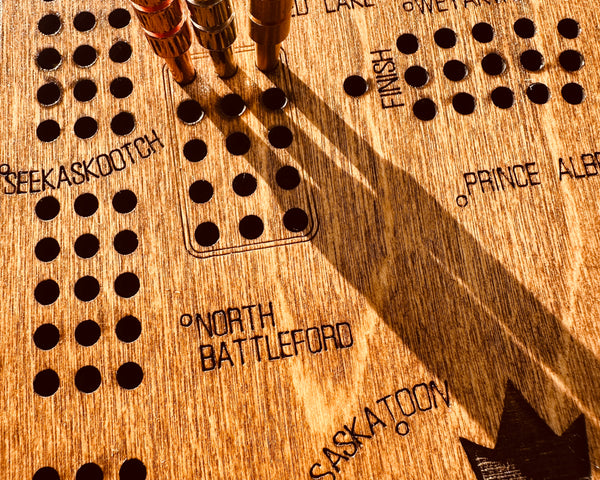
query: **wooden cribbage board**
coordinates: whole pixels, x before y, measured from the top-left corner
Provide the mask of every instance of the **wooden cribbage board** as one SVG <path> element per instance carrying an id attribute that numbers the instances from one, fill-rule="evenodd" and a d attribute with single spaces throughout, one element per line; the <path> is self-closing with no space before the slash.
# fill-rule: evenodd
<path id="1" fill-rule="evenodd" d="M 244 2 L 237 3 L 239 74 L 221 81 L 197 43 L 191 48 L 199 76 L 191 86 L 180 88 L 151 51 L 136 22 L 112 11 L 130 6 L 117 0 L 2 1 L 0 163 L 0 238 L 2 318 L 0 325 L 0 477 L 8 479 L 448 479 L 600 479 L 600 265 L 599 166 L 600 16 L 588 1 L 299 0 L 279 70 L 267 76 L 255 69 Z M 239 118 L 225 118 L 218 109 L 219 99 L 230 92 L 240 95 L 248 108 Z M 204 118 L 190 126 L 178 118 L 178 105 L 191 99 L 201 104 Z M 289 97 L 284 110 L 272 112 L 261 103 L 261 92 L 277 87 Z M 460 82 L 447 79 L 443 66 L 452 59 L 462 61 L 469 73 Z M 226 139 L 236 132 L 247 136 L 251 147 L 242 155 L 229 152 Z M 56 35 L 41 34 L 37 24 L 47 14 L 57 14 L 61 27 Z M 74 95 L 77 83 L 86 78 L 98 87 L 91 100 L 80 101 Z M 353 75 L 366 79 L 367 93 L 349 96 L 343 85 Z M 131 80 L 132 94 L 117 99 L 109 86 L 119 76 Z M 83 100 L 94 93 L 90 82 L 80 85 L 76 95 Z M 536 53 L 520 60 L 526 50 L 541 52 L 545 64 L 536 72 Z M 491 25 L 495 37 L 486 43 L 486 26 L 471 31 L 479 22 Z M 347 91 L 360 94 L 361 79 L 347 82 Z M 118 97 L 127 94 L 127 81 L 112 86 Z M 180 112 L 194 120 L 197 103 Z M 60 53 L 61 63 L 55 67 L 49 47 Z"/>

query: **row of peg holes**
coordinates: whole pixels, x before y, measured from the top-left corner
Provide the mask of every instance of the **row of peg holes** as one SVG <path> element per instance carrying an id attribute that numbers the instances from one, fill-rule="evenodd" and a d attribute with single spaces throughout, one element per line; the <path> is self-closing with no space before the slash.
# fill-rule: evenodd
<path id="1" fill-rule="evenodd" d="M 127 315 L 119 320 L 115 328 L 115 333 L 118 339 L 124 343 L 133 343 L 140 337 L 142 328 L 141 323 L 134 315 Z M 57 346 L 60 340 L 60 331 L 56 326 L 50 323 L 46 323 L 37 328 L 33 336 L 34 343 L 38 349 L 46 351 L 51 350 Z M 77 325 L 74 334 L 75 339 L 79 345 L 86 347 L 90 347 L 96 344 L 100 338 L 101 334 L 100 326 L 94 320 L 85 320 Z"/>
<path id="2" fill-rule="evenodd" d="M 515 104 L 515 94 L 509 87 L 498 87 L 492 91 L 490 98 L 493 104 L 500 109 L 509 109 Z M 428 98 L 416 101 L 413 107 L 413 112 L 417 118 L 423 121 L 428 121 L 433 119 L 437 114 L 437 106 L 434 101 Z M 548 87 L 542 83 L 535 83 L 526 88 L 525 93 L 528 98 L 532 103 L 540 105 L 547 103 L 551 97 L 551 93 Z M 476 107 L 476 99 L 470 94 L 462 92 L 454 96 L 452 100 L 452 105 L 457 112 L 463 115 L 468 115 L 473 113 Z M 585 94 L 582 87 L 579 84 L 571 83 L 564 86 L 561 91 L 563 98 L 569 103 L 575 105 L 579 104 L 584 101 Z"/>
<path id="3" fill-rule="evenodd" d="M 446 27 L 438 30 L 434 33 L 434 40 L 437 46 L 444 49 L 450 49 L 456 46 L 458 38 L 456 34 L 452 29 Z M 486 44 L 492 42 L 495 37 L 495 31 L 491 24 L 482 22 L 477 24 L 472 28 L 471 33 L 476 41 Z M 567 39 L 574 39 L 578 37 L 581 31 L 580 25 L 576 20 L 569 18 L 565 18 L 558 23 L 557 29 L 560 35 Z M 409 55 L 416 53 L 420 47 L 419 40 L 412 34 L 404 34 L 397 38 L 396 44 L 399 51 L 404 54 Z M 527 39 L 533 38 L 537 32 L 537 28 L 535 24 L 531 19 L 525 18 L 521 18 L 515 22 L 513 28 L 515 32 L 520 38 Z"/>
<path id="4" fill-rule="evenodd" d="M 100 246 L 100 242 L 97 236 L 89 233 L 78 236 L 74 244 L 74 250 L 78 257 L 84 259 L 88 259 L 93 257 L 98 253 Z M 116 251 L 122 255 L 129 255 L 135 252 L 139 244 L 138 237 L 136 233 L 130 230 L 123 230 L 116 234 L 113 240 L 113 245 Z M 60 253 L 61 249 L 59 242 L 55 239 L 51 237 L 45 237 L 36 244 L 35 251 L 36 258 L 41 261 L 46 263 L 51 262 L 57 258 Z"/>
<path id="5" fill-rule="evenodd" d="M 36 95 L 38 102 L 45 107 L 51 107 L 58 104 L 61 100 L 63 95 L 63 89 L 56 81 L 50 81 L 39 88 Z M 93 100 L 96 96 L 98 92 L 98 88 L 95 82 L 90 79 L 81 79 L 73 86 L 73 95 L 77 101 L 84 103 Z M 120 99 L 128 97 L 133 92 L 133 83 L 128 77 L 117 77 L 111 83 L 109 89 L 110 93 L 116 98 Z"/>
<path id="6" fill-rule="evenodd" d="M 304 210 L 300 208 L 291 208 L 284 213 L 282 220 L 286 229 L 294 233 L 299 233 L 303 231 L 308 227 L 309 221 L 308 216 Z M 256 215 L 247 215 L 240 220 L 238 227 L 241 236 L 248 240 L 254 240 L 260 237 L 264 231 L 264 224 L 261 218 Z M 215 223 L 208 221 L 198 225 L 195 231 L 195 238 L 198 244 L 204 247 L 211 247 L 219 241 L 220 237 L 220 231 L 218 227 Z"/>
<path id="7" fill-rule="evenodd" d="M 509 87 L 498 87 L 492 91 L 490 97 L 493 104 L 497 107 L 503 109 L 510 109 L 515 104 L 515 94 Z M 455 110 L 462 115 L 468 115 L 474 113 L 476 106 L 476 101 L 473 95 L 465 92 L 460 92 L 453 97 L 452 104 Z M 530 85 L 525 89 L 525 94 L 531 102 L 539 105 L 547 103 L 551 97 L 551 92 L 545 84 L 537 82 Z M 428 98 L 424 98 L 414 103 L 413 112 L 418 119 L 425 121 L 432 120 L 437 114 L 437 106 L 434 101 Z M 572 105 L 579 105 L 585 100 L 585 91 L 580 84 L 572 82 L 563 86 L 561 90 L 561 96 L 568 103 Z M 345 88 L 353 96 L 358 96 L 357 92 L 365 92 L 367 88 L 366 82 L 361 76 L 351 76 L 346 80 Z"/>
<path id="8" fill-rule="evenodd" d="M 87 275 L 78 279 L 75 283 L 73 289 L 76 298 L 83 302 L 90 302 L 96 299 L 100 293 L 101 289 L 99 281 L 93 276 Z M 113 287 L 115 292 L 119 297 L 128 299 L 134 297 L 138 292 L 140 288 L 140 282 L 138 276 L 131 272 L 125 272 L 118 275 L 114 282 Z M 34 291 L 34 297 L 39 304 L 45 306 L 51 305 L 57 301 L 60 295 L 60 288 L 57 282 L 51 279 L 46 279 L 39 282 Z"/>
<path id="9" fill-rule="evenodd" d="M 119 470 L 119 480 L 145 480 L 147 476 L 147 470 L 143 462 L 136 458 L 132 458 L 124 461 Z M 78 469 L 75 476 L 75 480 L 104 480 L 104 473 L 98 464 L 90 462 L 83 465 Z M 53 467 L 43 467 L 35 472 L 32 480 L 61 480 L 58 473 Z"/>
<path id="10" fill-rule="evenodd" d="M 136 362 L 126 362 L 117 369 L 116 376 L 117 382 L 122 389 L 131 390 L 135 389 L 141 384 L 144 375 L 141 367 Z M 76 388 L 83 393 L 93 393 L 100 387 L 102 380 L 100 371 L 94 366 L 88 365 L 79 369 L 75 374 L 74 381 Z M 33 383 L 34 392 L 41 397 L 49 397 L 54 395 L 58 390 L 60 386 L 60 380 L 58 374 L 52 369 L 48 368 L 38 373 L 35 377 Z"/>
<path id="11" fill-rule="evenodd" d="M 120 136 L 127 136 L 135 130 L 135 118 L 132 113 L 123 111 L 114 116 L 110 123 L 110 127 L 113 133 Z M 36 129 L 36 134 L 39 140 L 45 143 L 50 143 L 56 140 L 61 134 L 61 128 L 59 123 L 55 120 L 49 119 L 41 122 Z M 98 132 L 99 126 L 97 120 L 89 116 L 85 116 L 78 119 L 74 125 L 74 132 L 77 137 L 81 139 L 88 139 L 93 137 Z"/>
<path id="12" fill-rule="evenodd" d="M 53 47 L 48 47 L 41 50 L 36 57 L 36 62 L 39 68 L 44 71 L 53 71 L 60 67 L 63 61 L 62 55 L 58 50 Z M 85 68 L 92 67 L 96 62 L 98 58 L 98 53 L 96 49 L 89 45 L 85 44 L 77 47 L 74 52 L 72 57 L 73 61 L 78 67 Z M 119 40 L 109 50 L 109 58 L 116 63 L 125 63 L 131 58 L 132 52 L 131 46 L 127 41 Z"/>
<path id="13" fill-rule="evenodd" d="M 408 68 L 405 72 L 404 76 L 406 83 L 415 88 L 421 88 L 427 85 L 430 79 L 430 74 L 425 68 L 417 65 Z M 538 50 L 527 50 L 520 55 L 520 62 L 523 68 L 531 72 L 538 72 L 542 70 L 545 64 L 544 56 Z M 506 71 L 507 64 L 504 58 L 496 53 L 490 53 L 484 57 L 481 63 L 483 69 L 488 75 L 495 76 L 500 75 Z M 458 60 L 454 59 L 445 63 L 443 70 L 444 76 L 448 79 L 454 82 L 459 82 L 463 80 L 468 76 L 469 70 L 466 64 Z M 581 69 L 584 64 L 584 60 L 580 53 L 573 50 L 568 50 L 561 53 L 559 58 L 559 62 L 564 69 L 571 72 L 575 72 Z"/>
<path id="14" fill-rule="evenodd" d="M 60 15 L 56 13 L 48 13 L 41 18 L 38 23 L 38 29 L 41 34 L 48 36 L 53 36 L 62 32 L 63 22 Z M 94 29 L 97 24 L 97 17 L 91 12 L 87 11 L 83 11 L 76 14 L 73 20 L 73 25 L 76 30 L 80 32 L 88 32 Z M 131 14 L 125 9 L 121 8 L 117 8 L 108 15 L 108 22 L 110 26 L 116 29 L 120 29 L 128 26 L 131 20 Z"/>
<path id="15" fill-rule="evenodd" d="M 218 110 L 225 118 L 232 119 L 242 116 L 247 111 L 247 105 L 241 96 L 237 94 L 232 93 L 220 98 L 217 106 Z M 196 100 L 188 99 L 183 101 L 178 105 L 176 113 L 180 121 L 187 125 L 194 125 L 199 122 L 204 118 L 204 111 L 201 105 Z M 281 111 L 288 105 L 288 98 L 284 91 L 276 87 L 265 90 L 260 97 L 263 106 L 272 111 Z"/>
<path id="16" fill-rule="evenodd" d="M 131 190 L 126 189 L 118 191 L 113 197 L 112 205 L 116 212 L 123 214 L 127 214 L 133 212 L 137 205 L 137 196 Z M 54 197 L 48 196 L 39 200 L 35 207 L 36 216 L 43 221 L 50 221 L 56 218 L 60 212 L 60 202 Z M 85 193 L 77 197 L 74 203 L 74 209 L 77 215 L 84 218 L 89 217 L 95 214 L 100 206 L 97 197 L 90 193 Z"/>
<path id="17" fill-rule="evenodd" d="M 258 184 L 256 179 L 251 173 L 241 173 L 235 177 L 232 183 L 232 189 L 239 197 L 247 197 L 253 195 L 257 189 Z M 288 191 L 297 188 L 301 181 L 299 173 L 297 169 L 291 166 L 284 166 L 279 169 L 276 175 L 276 181 L 280 188 Z M 193 183 L 189 190 L 190 197 L 194 203 L 207 203 L 212 197 L 215 191 L 209 181 L 200 180 Z"/>
<path id="18" fill-rule="evenodd" d="M 180 121 L 187 125 L 195 125 L 204 118 L 204 111 L 199 103 L 191 98 L 183 101 L 178 105 L 176 113 Z M 218 110 L 227 118 L 233 118 L 241 116 L 248 108 L 241 96 L 232 93 L 220 98 L 218 104 Z M 280 88 L 271 88 L 261 93 L 261 103 L 268 109 L 274 111 L 282 111 L 288 103 L 287 95 Z M 287 148 L 292 144 L 294 137 L 290 129 L 284 126 L 278 125 L 270 129 L 268 133 L 269 142 L 274 148 L 283 149 Z M 244 155 L 250 150 L 251 146 L 250 138 L 242 132 L 234 132 L 226 138 L 226 149 L 233 155 Z M 196 144 L 186 144 L 183 155 L 192 162 L 202 160 L 206 155 L 206 145 Z"/>

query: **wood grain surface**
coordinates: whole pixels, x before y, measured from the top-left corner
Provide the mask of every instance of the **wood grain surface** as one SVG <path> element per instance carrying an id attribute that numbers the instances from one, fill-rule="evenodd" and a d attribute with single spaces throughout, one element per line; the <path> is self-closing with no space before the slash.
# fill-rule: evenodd
<path id="1" fill-rule="evenodd" d="M 234 48 L 239 71 L 232 79 L 218 79 L 207 53 L 195 42 L 190 50 L 199 76 L 191 85 L 180 87 L 148 44 L 134 15 L 123 27 L 117 8 L 132 10 L 128 3 L 115 0 L 1 1 L 0 241 L 2 314 L 0 325 L 0 478 L 13 479 L 418 479 L 600 479 L 600 253 L 598 105 L 600 17 L 589 1 L 493 0 L 298 0 L 278 70 L 266 75 L 256 68 L 245 2 L 235 2 L 238 37 Z M 237 118 L 222 114 L 219 99 L 231 93 L 241 96 L 247 109 Z M 260 99 L 268 88 L 280 88 L 289 99 L 282 111 L 268 110 Z M 353 74 L 367 80 L 368 92 L 355 98 L 344 91 L 345 80 Z M 37 23 L 47 14 L 56 14 L 62 24 L 57 34 L 42 34 Z M 453 82 L 443 71 L 451 59 L 466 64 L 467 78 Z M 118 77 L 131 79 L 132 94 L 116 99 L 110 84 Z M 142 334 L 129 333 L 120 321 L 130 315 L 139 319 Z M 510 88 L 515 98 L 511 108 L 499 108 L 503 92 Z M 493 27 L 494 38 L 485 44 L 475 38 L 486 31 L 481 22 Z M 53 132 L 48 120 L 57 122 L 61 133 L 52 142 L 39 139 Z M 98 87 L 93 99 L 84 100 L 86 78 Z M 132 246 L 116 234 L 130 230 L 139 241 Z M 427 71 L 427 84 L 414 88 L 424 70 L 405 71 L 417 65 Z M 95 15 L 91 30 L 85 31 L 83 10 Z M 543 55 L 543 67 L 535 72 L 536 53 L 520 56 L 531 49 Z M 416 53 L 402 53 L 411 38 L 418 40 Z M 434 119 L 418 119 L 426 109 L 435 103 Z M 83 44 L 94 48 L 98 58 L 91 64 Z M 52 51 L 58 51 L 63 61 L 52 70 Z M 124 189 L 134 193 L 136 201 L 130 211 Z M 41 27 L 53 30 L 51 17 Z"/>

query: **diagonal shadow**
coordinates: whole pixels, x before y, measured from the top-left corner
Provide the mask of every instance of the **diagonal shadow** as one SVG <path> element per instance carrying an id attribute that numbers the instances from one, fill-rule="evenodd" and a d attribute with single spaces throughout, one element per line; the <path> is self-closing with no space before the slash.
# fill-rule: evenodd
<path id="1" fill-rule="evenodd" d="M 527 365 L 513 365 L 514 377 L 523 377 L 523 368 L 531 368 L 542 377 L 552 373 L 566 386 L 571 396 L 593 412 L 599 411 L 600 365 L 598 359 L 568 332 L 559 319 L 552 314 L 426 191 L 411 176 L 377 154 L 371 146 L 326 104 L 295 74 L 291 73 L 297 108 L 351 161 L 372 186 L 388 183 L 371 194 L 358 182 L 350 182 L 347 186 L 361 193 L 365 204 L 385 204 L 383 195 L 393 209 L 393 214 L 383 215 L 375 210 L 373 218 L 358 214 L 359 221 L 351 225 L 363 235 L 353 233 L 347 238 L 332 238 L 330 233 L 341 231 L 335 227 L 312 241 L 349 281 L 362 290 L 384 320 L 388 322 L 403 342 L 431 368 L 440 363 L 440 353 L 431 347 L 431 342 L 443 341 L 448 350 L 450 344 L 463 349 L 465 362 L 470 363 L 482 355 L 467 344 L 472 342 L 485 348 L 491 348 L 489 334 L 506 335 Z M 393 241 L 387 243 L 400 246 L 398 251 L 385 253 L 385 245 L 378 245 L 379 255 L 369 255 L 367 259 L 351 248 L 377 243 L 374 233 L 384 238 L 386 232 L 394 236 Z M 455 319 L 457 329 L 451 329 L 448 314 L 457 308 L 450 299 L 457 293 L 457 299 L 469 299 L 474 308 L 462 318 Z M 501 360 L 510 362 L 511 353 L 499 351 L 499 357 L 487 355 L 489 362 Z M 314 179 L 314 162 L 303 161 L 303 165 Z M 357 243 L 351 239 L 361 237 L 370 237 L 369 244 Z M 404 315 L 390 318 L 390 312 L 404 311 Z M 391 223 L 382 228 L 379 224 L 382 218 Z M 587 371 L 587 382 L 581 382 L 581 373 Z M 415 325 L 422 325 L 424 332 L 416 332 Z M 359 154 L 349 149 L 354 145 L 358 146 Z M 416 296 L 412 301 L 398 298 Z M 348 182 L 335 176 L 327 178 Z M 475 354 L 472 358 L 464 355 L 468 352 Z M 347 248 L 330 248 L 336 244 Z"/>
<path id="2" fill-rule="evenodd" d="M 454 398 L 490 436 L 495 437 L 497 427 L 490 418 L 490 390 L 498 392 L 500 404 L 506 379 L 511 378 L 563 393 L 569 408 L 577 409 L 576 403 L 594 417 L 600 409 L 600 364 L 597 358 L 569 333 L 558 318 L 553 315 L 410 175 L 379 155 L 372 147 L 298 77 L 290 71 L 294 105 L 346 158 L 362 180 L 331 160 L 323 148 L 305 133 L 300 125 L 292 125 L 295 137 L 304 150 L 291 153 L 304 170 L 304 175 L 310 180 L 320 216 L 320 231 L 311 242 L 324 256 L 367 300 L 398 337 L 437 378 L 449 380 Z M 266 177 L 267 173 L 251 154 L 245 159 Z M 272 80 L 285 90 L 285 78 L 273 74 Z M 207 112 L 217 126 L 225 132 L 222 120 Z M 255 134 L 252 141 L 269 147 Z M 281 193 L 274 189 L 273 193 L 283 205 Z M 587 382 L 580 381 L 583 371 L 587 371 Z M 271 172 L 282 165 L 274 164 Z"/>

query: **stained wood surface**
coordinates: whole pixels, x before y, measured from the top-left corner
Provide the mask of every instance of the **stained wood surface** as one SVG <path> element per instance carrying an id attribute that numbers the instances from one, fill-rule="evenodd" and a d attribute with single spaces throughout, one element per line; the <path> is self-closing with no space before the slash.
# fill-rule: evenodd
<path id="1" fill-rule="evenodd" d="M 0 164 L 8 165 L 0 179 L 2 321 L 0 325 L 0 477 L 31 479 L 42 467 L 53 467 L 62 479 L 73 478 L 83 464 L 97 463 L 106 479 L 137 478 L 119 470 L 128 458 L 142 461 L 150 478 L 428 479 L 525 478 L 532 467 L 536 476 L 574 450 L 579 459 L 571 478 L 600 478 L 599 262 L 598 167 L 598 12 L 583 0 L 567 2 L 431 2 L 440 13 L 419 12 L 425 1 L 399 2 L 379 0 L 349 6 L 314 0 L 299 4 L 279 70 L 267 76 L 255 69 L 244 2 L 237 3 L 239 73 L 228 81 L 217 79 L 207 54 L 195 43 L 191 50 L 199 75 L 195 83 L 183 89 L 172 81 L 161 60 L 154 56 L 135 19 L 123 29 L 109 26 L 109 13 L 128 2 L 80 0 L 2 2 Z M 517 419 L 537 414 L 560 441 L 538 429 L 555 443 L 528 437 L 527 421 L 515 422 L 514 448 L 498 461 L 513 465 L 546 453 L 505 478 L 474 471 L 476 452 L 465 440 L 493 450 L 499 435 L 504 406 Z M 383 109 L 372 62 L 376 50 L 390 50 L 402 92 L 392 97 L 406 106 Z M 464 180 L 516 165 L 521 178 L 540 185 L 494 191 L 478 183 L 469 195 Z M 71 165 L 112 153 L 125 159 L 126 168 L 82 183 Z M 19 173 L 45 170 L 56 187 L 62 165 L 68 174 L 58 188 L 37 193 L 10 194 Z M 248 104 L 241 118 L 227 119 L 218 112 L 217 99 L 233 91 Z M 139 318 L 143 333 L 132 344 L 118 340 L 115 325 L 128 314 Z M 279 86 L 290 98 L 283 112 L 270 112 L 259 103 L 262 90 Z M 144 379 L 136 389 L 122 389 L 115 373 L 127 361 L 140 365 Z M 76 373 L 84 366 L 96 366 L 102 378 L 98 390 L 84 394 L 75 384 Z M 94 320 L 102 330 L 98 342 L 86 348 L 77 342 L 74 330 L 83 320 Z M 59 388 L 48 398 L 34 392 L 34 378 L 48 368 L 59 374 Z M 58 344 L 47 352 L 35 346 L 34 333 L 43 324 L 54 324 L 61 334 Z M 204 118 L 190 127 L 177 118 L 177 106 L 191 98 L 204 108 Z M 223 336 L 223 322 L 212 337 L 196 319 L 221 310 L 234 321 Z M 116 294 L 114 280 L 126 271 L 139 277 L 140 291 L 129 299 Z M 136 233 L 140 244 L 133 254 L 120 255 L 112 245 L 115 235 L 126 229 Z M 90 302 L 76 298 L 75 283 L 85 275 L 97 278 L 101 292 Z M 195 227 L 208 220 L 219 226 L 220 238 L 213 248 L 198 244 Z M 50 278 L 60 286 L 60 296 L 44 307 L 33 297 L 37 285 Z M 99 238 L 99 253 L 86 260 L 75 254 L 74 243 L 84 233 Z M 41 107 L 35 93 L 46 82 L 57 82 L 62 92 L 58 105 Z M 260 216 L 265 230 L 256 240 L 242 237 L 237 226 L 246 215 Z M 39 51 L 56 47 L 64 61 L 55 71 L 44 71 L 35 63 Z M 49 263 L 36 259 L 35 246 L 46 237 L 57 239 L 61 253 Z M 47 222 L 36 217 L 36 204 L 49 194 L 59 201 L 60 214 Z M 235 131 L 247 134 L 252 146 L 244 156 L 228 153 L 225 139 Z M 78 67 L 71 58 L 76 48 L 87 43 L 98 51 L 98 60 L 89 68 Z M 135 193 L 138 205 L 125 215 L 113 209 L 113 196 L 124 188 Z M 111 120 L 122 111 L 133 113 L 136 128 L 124 137 L 111 131 Z M 546 63 L 540 72 L 525 71 L 518 59 L 528 48 L 542 52 Z M 344 93 L 343 83 L 350 74 L 365 77 L 370 90 L 358 99 Z M 289 191 L 277 185 L 277 170 L 286 165 L 298 169 L 301 184 Z M 498 53 L 506 60 L 507 70 L 497 77 L 485 73 L 480 63 L 488 53 Z M 444 78 L 443 65 L 454 58 L 466 63 L 470 74 L 458 83 Z M 413 88 L 403 79 L 406 68 L 422 65 L 431 76 L 425 88 Z M 194 164 L 185 159 L 184 145 L 194 137 L 207 143 L 207 157 Z M 72 93 L 79 79 L 93 79 L 99 91 L 90 102 L 78 102 Z M 270 145 L 269 129 L 283 125 L 293 133 L 293 144 L 281 150 Z M 244 172 L 258 180 L 256 192 L 244 198 L 233 191 L 232 181 Z M 194 203 L 188 189 L 197 179 L 211 182 L 214 193 L 207 203 Z M 586 64 L 577 72 L 567 72 L 559 62 L 560 53 L 570 49 L 582 53 Z M 423 97 L 435 101 L 438 111 L 431 122 L 417 119 L 411 107 Z M 55 36 L 40 34 L 37 22 L 49 12 L 59 14 L 63 29 Z M 49 144 L 35 136 L 39 124 L 50 118 L 60 123 L 61 135 Z M 471 115 L 457 114 L 451 101 L 459 91 L 473 94 L 477 106 Z M 83 193 L 93 193 L 100 206 L 86 218 L 75 213 L 74 202 Z M 564 85 L 575 81 L 586 90 L 584 103 L 571 106 L 560 94 Z M 98 133 L 84 140 L 74 134 L 75 121 L 87 115 L 98 121 Z M 516 94 L 513 108 L 500 109 L 490 100 L 493 89 L 506 86 Z M 110 82 L 121 75 L 133 81 L 133 94 L 121 100 L 110 95 Z M 307 214 L 306 227 L 294 232 L 284 226 L 284 213 L 298 207 Z M 90 32 L 77 32 L 72 19 L 81 11 L 92 11 L 98 22 Z M 457 46 L 447 49 L 435 45 L 434 33 L 445 26 L 457 33 Z M 110 48 L 120 40 L 132 45 L 132 57 L 122 64 L 110 60 Z M 412 55 L 401 54 L 395 42 L 404 33 L 415 34 L 421 47 Z M 470 29 L 481 21 L 494 26 L 495 38 L 489 43 L 476 42 Z M 563 18 L 575 19 L 582 29 L 576 40 L 562 37 L 556 27 Z M 546 104 L 529 101 L 526 88 L 542 82 L 552 94 Z M 533 39 L 519 38 L 512 25 L 523 17 L 537 25 Z M 524 413 L 513 413 L 515 390 Z M 259 306 L 273 315 L 260 324 Z M 334 336 L 315 354 L 323 334 Z M 292 346 L 292 330 L 304 341 Z M 214 348 L 215 369 L 207 355 Z"/>

